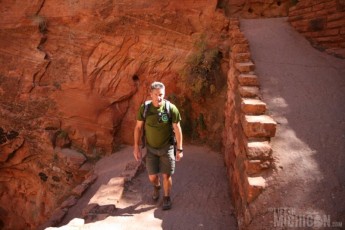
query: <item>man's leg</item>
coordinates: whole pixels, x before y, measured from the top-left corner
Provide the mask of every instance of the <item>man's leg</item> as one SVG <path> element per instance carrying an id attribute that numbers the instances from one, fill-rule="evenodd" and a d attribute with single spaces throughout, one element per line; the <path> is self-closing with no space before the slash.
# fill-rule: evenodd
<path id="1" fill-rule="evenodd" d="M 160 181 L 158 175 L 159 174 L 151 174 L 153 175 L 149 175 L 149 179 L 153 186 L 158 186 L 156 187 L 160 186 Z"/>
<path id="2" fill-rule="evenodd" d="M 158 200 L 159 196 L 159 192 L 161 187 L 159 178 L 158 174 L 151 174 L 150 176 L 149 174 L 149 179 L 154 188 L 153 191 L 152 199 L 155 201 Z"/>
<path id="3" fill-rule="evenodd" d="M 166 210 L 171 209 L 172 204 L 170 196 L 170 193 L 172 185 L 172 179 L 171 175 L 167 174 L 163 174 L 163 186 L 164 190 L 163 205 L 163 210 Z"/>
<path id="4" fill-rule="evenodd" d="M 158 175 L 159 171 L 159 156 L 158 156 L 151 152 L 152 151 L 148 146 L 147 150 L 146 161 L 146 168 L 148 172 L 149 178 L 150 181 L 153 186 L 153 191 L 152 198 L 154 201 L 158 200 L 160 193 L 160 191 L 159 193 L 161 187 L 159 177 Z"/>
<path id="5" fill-rule="evenodd" d="M 172 179 L 171 175 L 167 174 L 163 174 L 163 182 L 164 196 L 170 196 L 170 193 L 172 185 Z"/>
<path id="6" fill-rule="evenodd" d="M 174 149 L 172 145 L 166 147 L 168 148 L 164 150 L 166 151 L 164 154 L 161 158 L 160 161 L 160 168 L 162 173 L 163 179 L 164 196 L 163 199 L 163 210 L 167 210 L 171 208 L 172 204 L 170 197 L 170 195 L 172 187 L 172 175 L 174 174 L 175 168 L 175 162 Z"/>

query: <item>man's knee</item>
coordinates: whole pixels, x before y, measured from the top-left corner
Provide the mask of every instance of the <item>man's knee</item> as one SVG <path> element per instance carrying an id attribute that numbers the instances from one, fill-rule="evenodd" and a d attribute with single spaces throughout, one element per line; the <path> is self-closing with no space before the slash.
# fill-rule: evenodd
<path id="1" fill-rule="evenodd" d="M 158 179 L 158 175 L 156 174 L 150 174 L 149 176 L 149 180 L 152 182 L 156 182 Z"/>
<path id="2" fill-rule="evenodd" d="M 171 175 L 169 174 L 162 174 L 164 180 L 168 180 L 171 179 Z"/>

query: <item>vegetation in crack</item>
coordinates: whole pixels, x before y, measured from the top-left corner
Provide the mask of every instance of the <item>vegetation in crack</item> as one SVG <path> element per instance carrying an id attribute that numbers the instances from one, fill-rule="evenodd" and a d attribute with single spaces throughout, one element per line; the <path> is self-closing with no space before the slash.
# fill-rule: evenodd
<path id="1" fill-rule="evenodd" d="M 202 34 L 195 44 L 195 48 L 191 55 L 187 58 L 187 62 L 185 67 L 182 72 L 183 79 L 187 85 L 189 85 L 193 95 L 192 96 L 197 100 L 213 94 L 216 92 L 217 86 L 217 78 L 220 74 L 220 66 L 221 54 L 218 47 L 210 47 L 208 43 L 206 35 Z"/>

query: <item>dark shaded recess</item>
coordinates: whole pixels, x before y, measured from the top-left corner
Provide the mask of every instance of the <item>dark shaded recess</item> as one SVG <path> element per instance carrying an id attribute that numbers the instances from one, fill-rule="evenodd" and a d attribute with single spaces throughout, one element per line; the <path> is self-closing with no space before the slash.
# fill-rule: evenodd
<path id="1" fill-rule="evenodd" d="M 45 182 L 47 181 L 48 177 L 45 173 L 41 172 L 38 174 L 41 180 Z"/>
<path id="2" fill-rule="evenodd" d="M 15 138 L 20 134 L 18 132 L 11 130 L 13 131 L 8 132 L 6 136 L 7 136 L 7 139 L 10 140 Z"/>
<path id="3" fill-rule="evenodd" d="M 310 20 L 309 25 L 309 29 L 313 31 L 320 31 L 324 29 L 326 22 L 327 21 L 323 18 L 315 18 L 317 19 Z"/>
<path id="4" fill-rule="evenodd" d="M 133 81 L 138 81 L 139 80 L 139 76 L 137 75 L 133 75 L 132 78 Z"/>

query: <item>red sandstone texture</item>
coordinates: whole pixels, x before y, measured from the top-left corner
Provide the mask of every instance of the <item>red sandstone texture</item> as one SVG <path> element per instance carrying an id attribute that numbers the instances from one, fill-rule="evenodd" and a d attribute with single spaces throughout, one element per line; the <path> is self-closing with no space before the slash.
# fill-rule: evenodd
<path id="1" fill-rule="evenodd" d="M 80 183 L 89 177 L 93 162 L 101 157 L 113 153 L 122 143 L 131 144 L 137 108 L 148 97 L 147 88 L 153 80 L 163 81 L 167 87 L 167 97 L 182 109 L 184 133 L 193 140 L 200 140 L 218 148 L 221 144 L 221 132 L 224 122 L 223 106 L 225 99 L 226 74 L 229 68 L 229 22 L 223 13 L 240 15 L 247 17 L 287 16 L 290 1 L 224 1 L 176 1 L 110 1 L 106 0 L 85 2 L 79 1 L 57 2 L 50 0 L 38 0 L 15 2 L 7 0 L 1 2 L 0 11 L 0 120 L 0 227 L 11 229 L 34 229 L 55 213 L 61 216 L 65 214 L 63 202 L 75 203 L 75 196 L 81 196 L 87 187 Z M 239 102 L 247 116 L 237 118 L 236 122 L 245 126 L 245 135 L 255 137 L 262 134 L 267 138 L 275 134 L 274 122 L 252 122 L 251 116 L 265 113 L 265 104 L 244 100 Z M 252 70 L 254 64 L 241 62 L 249 59 L 248 54 L 241 52 L 249 47 L 231 47 L 238 55 L 233 57 L 239 64 L 235 68 L 246 73 L 237 76 L 240 85 L 238 89 L 242 97 L 254 97 L 259 93 L 255 77 L 247 72 Z M 261 154 L 264 160 L 258 163 L 257 150 L 247 151 L 254 157 L 244 164 L 249 176 L 269 167 L 271 159 L 267 147 Z M 263 184 L 260 178 L 249 178 L 242 184 L 251 190 L 243 196 L 250 201 L 258 195 Z M 198 73 L 192 76 L 186 66 Z M 240 167 L 237 174 L 245 172 Z M 237 185 L 243 182 L 234 180 Z M 233 114 L 225 114 L 231 118 Z M 234 175 L 238 179 L 242 175 Z M 199 56 L 204 56 L 201 62 Z"/>
<path id="2" fill-rule="evenodd" d="M 86 175 L 92 168 L 92 162 L 107 154 L 111 154 L 122 143 L 132 143 L 136 112 L 139 106 L 148 96 L 147 88 L 152 81 L 159 80 L 166 84 L 168 98 L 179 106 L 185 123 L 185 133 L 194 139 L 209 141 L 219 148 L 223 115 L 217 108 L 211 113 L 209 105 L 217 105 L 220 109 L 224 99 L 214 97 L 224 94 L 223 88 L 228 66 L 227 61 L 221 61 L 228 56 L 227 32 L 229 20 L 218 10 L 216 1 L 186 1 L 182 4 L 178 1 L 95 1 L 70 1 L 62 2 L 38 0 L 15 2 L 6 0 L 1 2 L 0 43 L 0 119 L 1 135 L 0 180 L 1 184 L 0 197 L 0 226 L 9 229 L 32 229 L 47 220 L 58 206 L 71 195 L 71 191 L 84 180 Z M 209 85 L 203 85 L 206 81 L 201 78 L 195 80 L 182 73 L 189 59 L 207 50 L 216 50 L 214 57 L 219 61 Z M 63 215 L 64 209 L 55 210 Z M 205 64 L 205 68 L 215 68 Z M 205 99 L 204 95 L 214 95 Z"/>

